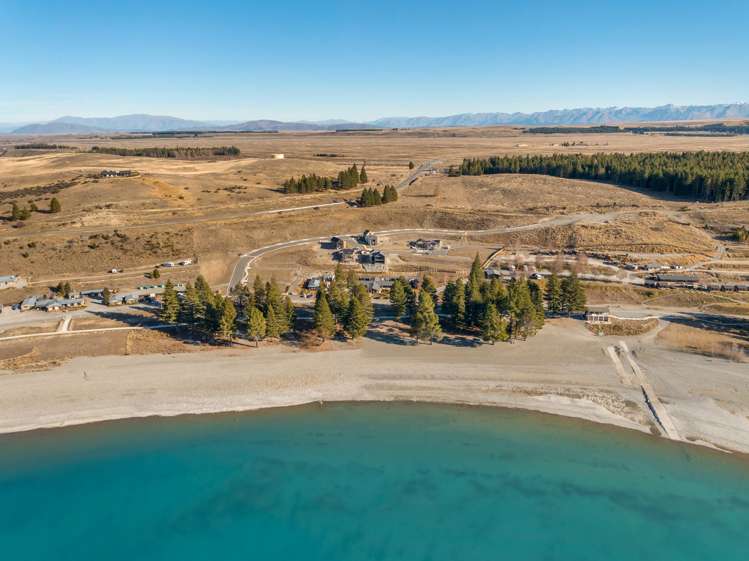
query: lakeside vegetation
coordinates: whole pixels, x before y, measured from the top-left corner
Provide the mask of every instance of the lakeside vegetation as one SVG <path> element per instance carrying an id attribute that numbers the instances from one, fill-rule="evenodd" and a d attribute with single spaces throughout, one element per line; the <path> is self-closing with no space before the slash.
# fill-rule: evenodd
<path id="1" fill-rule="evenodd" d="M 478 336 L 484 341 L 492 343 L 527 338 L 542 329 L 547 314 L 569 314 L 585 310 L 585 293 L 575 273 L 561 280 L 553 274 L 544 286 L 526 278 L 512 279 L 506 284 L 495 278 L 487 281 L 478 254 L 467 278 L 448 282 L 440 298 L 437 287 L 430 277 L 426 276 L 419 282 L 410 282 L 403 277 L 395 279 L 389 292 L 390 308 L 394 318 L 407 324 L 415 340 L 433 342 L 442 338 L 444 330 Z M 199 275 L 194 284 L 188 283 L 183 294 L 179 296 L 170 280 L 166 282 L 159 319 L 169 324 L 181 324 L 194 333 L 199 333 L 216 341 L 231 342 L 237 334 L 257 343 L 265 339 L 277 339 L 296 330 L 296 309 L 289 296 L 284 296 L 275 279 L 264 282 L 258 275 L 252 286 L 244 284 L 227 297 L 212 291 L 203 277 Z M 339 263 L 328 285 L 321 286 L 316 292 L 311 331 L 323 341 L 339 335 L 354 340 L 364 336 L 375 319 L 373 299 L 354 271 L 346 271 Z"/>
<path id="2" fill-rule="evenodd" d="M 89 152 L 95 153 L 108 154 L 122 156 L 147 157 L 156 158 L 193 159 L 201 159 L 213 157 L 235 157 L 240 155 L 240 149 L 235 146 L 201 147 L 154 147 L 134 148 L 93 146 Z"/>
<path id="3" fill-rule="evenodd" d="M 319 176 L 315 174 L 307 175 L 303 175 L 297 179 L 293 177 L 285 181 L 282 186 L 284 193 L 290 194 L 319 192 L 333 189 L 338 190 L 350 189 L 356 187 L 360 184 L 366 184 L 368 180 L 365 163 L 360 171 L 355 163 L 352 166 L 343 171 L 339 172 L 336 177 L 331 177 Z"/>
<path id="4" fill-rule="evenodd" d="M 559 177 L 602 181 L 639 188 L 645 188 L 678 196 L 716 202 L 741 200 L 749 197 L 749 152 L 668 152 L 629 154 L 613 153 L 554 155 L 497 156 L 486 159 L 464 159 L 459 169 L 460 175 L 475 175 L 509 173 L 541 174 Z"/>

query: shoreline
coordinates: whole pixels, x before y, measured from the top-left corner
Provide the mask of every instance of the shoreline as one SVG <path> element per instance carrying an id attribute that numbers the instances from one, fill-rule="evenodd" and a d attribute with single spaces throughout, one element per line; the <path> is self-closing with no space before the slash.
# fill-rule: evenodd
<path id="1" fill-rule="evenodd" d="M 363 403 L 379 404 L 402 403 L 445 405 L 464 407 L 483 407 L 530 412 L 584 421 L 617 428 L 633 430 L 651 436 L 660 437 L 648 430 L 647 426 L 622 422 L 615 416 L 605 420 L 600 416 L 587 414 L 587 408 L 582 406 L 584 400 L 569 399 L 568 407 L 554 407 L 521 403 L 510 403 L 479 401 L 466 401 L 458 399 L 437 400 L 401 397 L 392 399 L 348 398 L 330 400 L 322 399 L 314 399 L 265 404 L 236 408 L 231 406 L 199 409 L 139 411 L 141 412 L 101 414 L 94 417 L 84 416 L 79 417 L 71 416 L 61 421 L 45 421 L 24 425 L 0 426 L 0 436 L 21 434 L 30 432 L 72 428 L 80 426 L 119 421 L 170 418 L 185 416 L 239 414 L 270 410 L 309 406 L 318 404 L 322 407 L 328 404 Z M 707 446 L 718 450 L 722 449 L 712 446 Z"/>
<path id="2" fill-rule="evenodd" d="M 408 402 L 499 407 L 574 418 L 654 435 L 659 432 L 643 403 L 640 387 L 623 384 L 605 348 L 613 339 L 578 333 L 564 324 L 549 326 L 534 339 L 513 345 L 467 349 L 441 345 L 415 347 L 369 340 L 335 350 L 303 351 L 275 346 L 256 349 L 230 349 L 181 354 L 80 357 L 46 371 L 26 372 L 0 371 L 0 435 L 135 418 L 244 412 L 327 402 Z M 646 340 L 630 339 L 629 346 L 637 350 L 637 359 L 645 369 L 682 435 L 678 441 L 726 452 L 749 453 L 749 413 L 740 394 L 730 403 L 725 400 L 735 393 L 735 385 L 749 380 L 741 365 L 662 350 Z M 706 371 L 714 376 L 725 375 L 725 395 L 717 393 L 721 383 L 705 378 Z M 692 367 L 694 380 L 684 378 L 684 361 Z"/>
<path id="3" fill-rule="evenodd" d="M 616 418 L 605 420 L 599 417 L 586 415 L 583 409 L 574 409 L 575 405 L 563 411 L 557 408 L 525 405 L 517 403 L 509 404 L 447 400 L 439 400 L 405 399 L 348 399 L 324 401 L 315 400 L 262 405 L 255 407 L 235 409 L 213 409 L 135 414 L 124 416 L 117 415 L 83 419 L 69 419 L 63 424 L 37 424 L 0 429 L 0 437 L 23 437 L 24 434 L 51 431 L 120 422 L 171 419 L 182 417 L 249 414 L 270 411 L 312 406 L 317 403 L 323 408 L 327 405 L 364 404 L 395 404 L 434 405 L 473 408 L 488 408 L 551 417 L 573 422 L 590 423 L 615 430 L 625 430 L 637 433 L 644 437 L 666 440 L 676 445 L 694 446 L 701 450 L 730 456 L 749 462 L 749 453 L 720 447 L 705 441 L 672 440 L 649 431 L 647 427 L 618 422 Z"/>

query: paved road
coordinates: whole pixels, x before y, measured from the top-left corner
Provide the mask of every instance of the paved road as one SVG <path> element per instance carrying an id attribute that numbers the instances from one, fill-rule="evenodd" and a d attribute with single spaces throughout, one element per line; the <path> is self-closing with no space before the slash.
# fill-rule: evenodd
<path id="1" fill-rule="evenodd" d="M 234 268 L 228 284 L 227 293 L 231 288 L 247 281 L 250 266 L 256 259 L 266 254 L 276 251 L 310 243 L 320 242 L 330 238 L 332 236 L 324 236 L 290 241 L 286 242 L 280 242 L 256 249 L 241 255 Z M 397 190 L 401 191 L 410 185 L 420 177 L 432 172 L 439 160 L 429 160 L 416 167 L 409 175 L 396 186 Z M 286 212 L 308 208 L 315 208 L 326 205 L 312 205 L 308 207 L 298 207 L 276 211 L 263 211 L 263 213 L 280 212 Z M 416 232 L 438 231 L 436 230 L 412 230 Z M 381 234 L 389 233 L 389 231 L 376 232 Z M 342 202 L 327 205 L 340 204 L 346 204 Z"/>

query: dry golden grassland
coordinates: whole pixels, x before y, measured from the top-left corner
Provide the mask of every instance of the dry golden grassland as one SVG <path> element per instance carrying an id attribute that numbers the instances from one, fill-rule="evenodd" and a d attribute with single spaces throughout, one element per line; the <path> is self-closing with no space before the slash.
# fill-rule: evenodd
<path id="1" fill-rule="evenodd" d="M 671 323 L 657 335 L 657 341 L 667 347 L 688 352 L 709 356 L 719 357 L 738 362 L 749 362 L 749 346 L 744 340 L 711 330 Z"/>
<path id="2" fill-rule="evenodd" d="M 371 184 L 397 183 L 408 175 L 408 161 L 439 160 L 438 169 L 464 158 L 510 153 L 682 150 L 749 150 L 749 137 L 674 137 L 624 134 L 529 135 L 512 128 L 491 128 L 365 133 L 306 133 L 222 135 L 193 138 L 133 139 L 98 137 L 44 138 L 45 142 L 75 146 L 82 151 L 14 155 L 13 149 L 0 159 L 0 204 L 0 213 L 7 213 L 11 200 L 45 209 L 54 195 L 63 203 L 61 214 L 35 213 L 22 227 L 0 220 L 0 273 L 15 272 L 37 279 L 99 275 L 112 266 L 144 270 L 161 261 L 193 257 L 212 283 L 226 282 L 238 253 L 281 240 L 364 230 L 403 227 L 455 228 L 469 230 L 533 223 L 558 215 L 620 213 L 607 224 L 585 223 L 482 238 L 482 243 L 617 250 L 656 255 L 676 251 L 704 255 L 715 251 L 715 241 L 703 226 L 727 221 L 740 222 L 749 216 L 749 203 L 709 205 L 669 200 L 647 193 L 597 183 L 538 176 L 424 177 L 402 192 L 399 202 L 381 208 L 359 209 L 340 206 L 283 215 L 255 215 L 268 209 L 318 205 L 356 197 L 357 191 L 285 196 L 278 188 L 285 179 L 305 173 L 333 175 L 351 164 L 366 162 Z M 84 152 L 95 145 L 128 147 L 237 145 L 241 150 L 240 158 L 203 161 L 114 156 Z M 127 178 L 96 178 L 103 169 L 133 169 L 139 175 Z M 0 147 L 34 140 L 9 138 L 0 140 Z M 64 181 L 57 193 L 47 192 L 49 186 Z M 270 159 L 272 153 L 285 153 L 283 161 Z M 572 141 L 585 143 L 572 148 L 560 144 Z"/>

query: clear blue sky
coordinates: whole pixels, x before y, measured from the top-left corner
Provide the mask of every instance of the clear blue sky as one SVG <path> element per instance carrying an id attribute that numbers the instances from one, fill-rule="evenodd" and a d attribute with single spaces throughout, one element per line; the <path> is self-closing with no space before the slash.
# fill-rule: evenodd
<path id="1" fill-rule="evenodd" d="M 462 112 L 528 111 L 585 106 L 691 104 L 749 101 L 749 0 L 693 0 L 424 1 L 241 1 L 137 0 L 101 1 L 0 0 L 0 122 L 51 119 L 62 115 L 103 116 L 140 112 L 200 119 L 364 119 L 400 115 L 443 115 Z"/>

